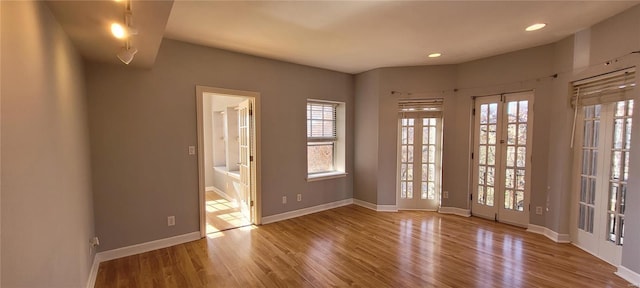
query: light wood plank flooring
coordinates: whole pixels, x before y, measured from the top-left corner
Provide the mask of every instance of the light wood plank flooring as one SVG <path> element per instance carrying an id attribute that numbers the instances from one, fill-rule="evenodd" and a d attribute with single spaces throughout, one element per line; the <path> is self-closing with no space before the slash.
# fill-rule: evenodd
<path id="1" fill-rule="evenodd" d="M 206 228 L 206 233 L 208 234 L 243 226 L 251 224 L 249 220 L 244 217 L 237 203 L 224 198 L 217 193 L 212 191 L 207 191 L 205 196 L 206 200 L 205 206 L 206 208 L 206 219 L 207 223 Z"/>
<path id="2" fill-rule="evenodd" d="M 466 218 L 429 212 L 378 213 L 358 206 L 350 205 L 310 215 L 257 227 L 249 227 L 214 233 L 201 240 L 102 263 L 99 268 L 96 287 L 327 287 L 331 286 L 380 287 L 630 287 L 629 283 L 614 275 L 614 267 L 569 244 L 557 244 L 540 235 L 527 232 L 522 229 L 477 218 Z"/>

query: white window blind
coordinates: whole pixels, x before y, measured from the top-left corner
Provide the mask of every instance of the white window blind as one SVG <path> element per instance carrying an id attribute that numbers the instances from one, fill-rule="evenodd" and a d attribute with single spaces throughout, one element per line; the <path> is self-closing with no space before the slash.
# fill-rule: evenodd
<path id="1" fill-rule="evenodd" d="M 398 102 L 399 109 L 399 113 L 405 115 L 415 114 L 424 117 L 441 117 L 443 109 L 443 98 L 431 98 L 429 99 L 399 99 Z"/>
<path id="2" fill-rule="evenodd" d="M 585 106 L 608 103 L 632 99 L 634 94 L 630 92 L 636 86 L 635 79 L 635 67 L 625 69 L 585 79 L 573 82 L 573 88 L 571 100 L 572 107 L 581 106 Z"/>
<path id="3" fill-rule="evenodd" d="M 336 112 L 337 104 L 333 103 L 319 102 L 311 102 L 307 102 L 307 137 L 309 141 L 335 141 L 337 137 L 336 126 Z"/>

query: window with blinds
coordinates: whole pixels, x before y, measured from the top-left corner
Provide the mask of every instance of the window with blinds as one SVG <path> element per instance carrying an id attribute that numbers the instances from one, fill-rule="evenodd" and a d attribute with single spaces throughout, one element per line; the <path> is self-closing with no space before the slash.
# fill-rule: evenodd
<path id="1" fill-rule="evenodd" d="M 398 105 L 399 113 L 406 115 L 412 114 L 419 115 L 425 117 L 441 117 L 443 109 L 443 98 L 433 98 L 429 99 L 402 99 L 398 100 Z"/>
<path id="2" fill-rule="evenodd" d="M 325 140 L 334 141 L 336 137 L 336 108 L 337 104 L 331 103 L 307 102 L 307 139 L 313 141 L 323 141 Z"/>
<path id="3" fill-rule="evenodd" d="M 308 174 L 323 173 L 335 171 L 336 158 L 337 126 L 337 103 L 308 101 L 307 104 L 307 152 Z"/>
<path id="4" fill-rule="evenodd" d="M 636 86 L 635 79 L 635 67 L 625 69 L 585 79 L 573 82 L 573 91 L 571 99 L 571 104 L 575 107 L 585 106 L 629 100 L 633 99 L 633 95 L 630 91 Z"/>

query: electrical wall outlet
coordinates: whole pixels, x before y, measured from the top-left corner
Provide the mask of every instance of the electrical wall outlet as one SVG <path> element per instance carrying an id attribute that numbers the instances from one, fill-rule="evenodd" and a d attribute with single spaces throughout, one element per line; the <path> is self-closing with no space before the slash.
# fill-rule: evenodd
<path id="1" fill-rule="evenodd" d="M 536 206 L 536 213 L 537 215 L 541 215 L 543 214 L 543 210 L 541 206 Z"/>
<path id="2" fill-rule="evenodd" d="M 175 224 L 175 216 L 168 216 L 167 221 L 167 226 L 174 226 Z"/>
<path id="3" fill-rule="evenodd" d="M 282 198 L 282 204 L 286 204 L 287 202 L 287 198 L 288 197 L 284 196 Z"/>
<path id="4" fill-rule="evenodd" d="M 188 154 L 191 155 L 195 155 L 196 153 L 196 147 L 194 146 L 189 146 L 188 149 Z"/>
<path id="5" fill-rule="evenodd" d="M 447 191 L 443 191 L 443 197 L 444 199 L 448 199 L 449 197 L 449 192 Z"/>
<path id="6" fill-rule="evenodd" d="M 297 194 L 297 200 L 299 203 L 302 199 L 302 195 L 301 194 Z"/>

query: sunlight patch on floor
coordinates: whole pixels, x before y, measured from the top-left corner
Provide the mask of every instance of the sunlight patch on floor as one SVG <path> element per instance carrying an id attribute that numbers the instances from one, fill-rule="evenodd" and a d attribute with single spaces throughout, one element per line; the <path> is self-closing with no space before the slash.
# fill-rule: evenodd
<path id="1" fill-rule="evenodd" d="M 244 226 L 239 228 L 239 230 L 244 231 L 248 231 L 256 229 L 258 229 L 258 226 L 254 225 L 247 225 L 249 226 Z"/>
<path id="2" fill-rule="evenodd" d="M 237 227 L 245 225 L 250 224 L 246 219 L 241 212 L 233 212 L 229 213 L 216 216 L 218 217 L 218 218 Z"/>
<path id="3" fill-rule="evenodd" d="M 206 204 L 207 212 L 215 212 L 232 209 L 235 209 L 239 207 L 238 203 L 235 201 L 231 202 L 225 199 L 219 199 L 217 200 L 212 200 L 206 201 Z"/>
<path id="4" fill-rule="evenodd" d="M 251 224 L 249 220 L 245 218 L 243 214 L 240 210 L 240 203 L 236 200 L 231 200 L 223 198 L 217 194 L 207 194 L 206 206 L 205 204 L 207 222 L 206 227 L 206 233 L 209 234 L 234 228 L 246 226 Z"/>
<path id="5" fill-rule="evenodd" d="M 224 232 L 218 231 L 216 232 L 212 232 L 207 234 L 207 238 L 212 239 L 219 238 L 224 236 Z"/>

